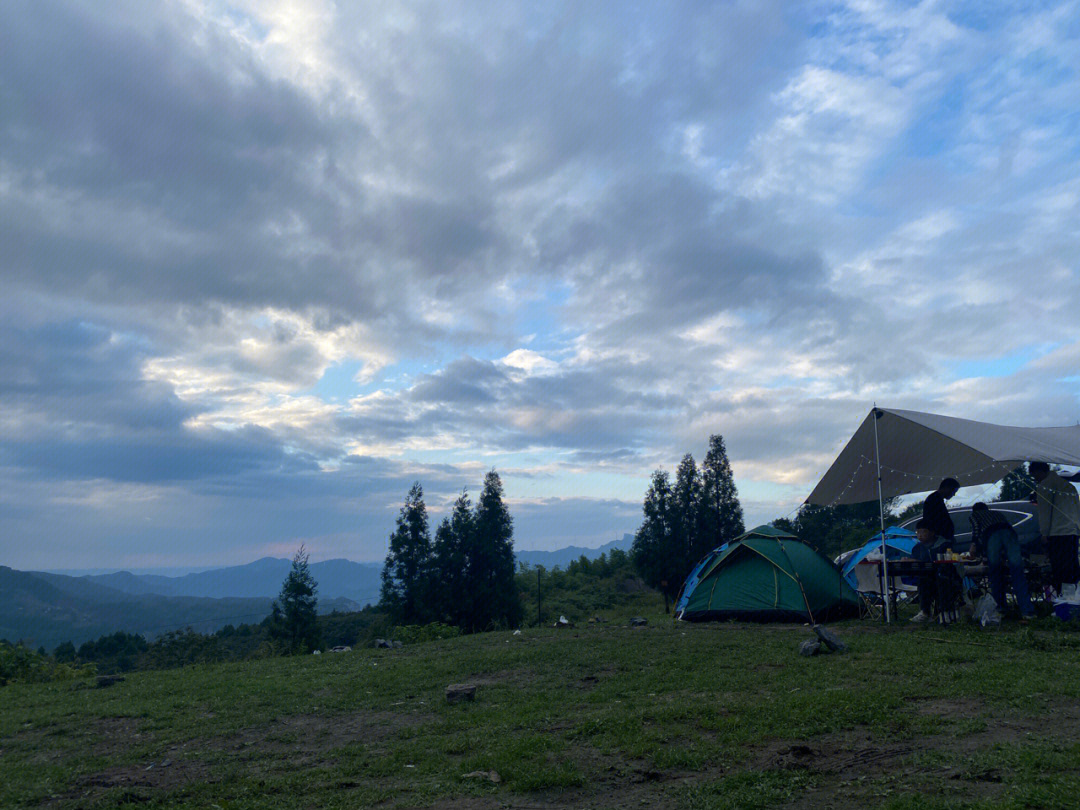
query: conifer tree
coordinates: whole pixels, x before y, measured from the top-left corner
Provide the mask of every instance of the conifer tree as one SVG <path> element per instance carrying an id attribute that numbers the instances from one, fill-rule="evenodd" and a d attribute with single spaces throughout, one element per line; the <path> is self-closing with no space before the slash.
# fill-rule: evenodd
<path id="1" fill-rule="evenodd" d="M 654 473 L 643 503 L 643 522 L 635 535 L 631 551 L 631 558 L 638 572 L 647 584 L 662 591 L 668 597 L 674 596 L 683 582 L 680 576 L 681 560 L 676 560 L 674 545 L 674 524 L 677 519 L 670 479 L 666 471 L 658 469 Z"/>
<path id="2" fill-rule="evenodd" d="M 468 552 L 474 546 L 475 521 L 468 493 L 464 491 L 455 503 L 452 514 L 443 520 L 436 532 L 432 558 L 432 604 L 437 606 L 438 617 L 443 621 L 456 626 L 464 626 L 470 614 L 471 602 L 468 587 Z"/>
<path id="3" fill-rule="evenodd" d="M 515 578 L 515 563 L 513 551 L 513 520 L 503 501 L 503 488 L 498 474 L 493 470 L 486 475 L 475 513 L 473 539 L 467 552 L 467 578 L 471 607 L 466 629 L 482 630 L 494 625 L 515 626 L 521 622 L 522 610 Z"/>
<path id="4" fill-rule="evenodd" d="M 702 485 L 702 535 L 700 539 L 695 562 L 709 550 L 730 541 L 744 533 L 745 529 L 742 511 L 722 435 L 710 435 L 708 452 L 703 463 Z"/>
<path id="5" fill-rule="evenodd" d="M 703 490 L 701 477 L 691 454 L 686 454 L 678 466 L 672 494 L 672 539 L 671 552 L 674 557 L 674 568 L 682 572 L 676 576 L 680 585 L 693 566 L 712 546 L 701 548 L 706 543 L 703 517 Z"/>
<path id="6" fill-rule="evenodd" d="M 282 586 L 278 599 L 273 603 L 271 620 L 269 626 L 271 637 L 283 641 L 290 652 L 302 652 L 309 653 L 318 648 L 321 641 L 317 615 L 317 584 L 310 572 L 308 554 L 302 544 L 293 559 L 291 569 Z"/>
<path id="7" fill-rule="evenodd" d="M 420 483 L 416 481 L 410 490 L 397 519 L 397 527 L 390 537 L 390 546 L 382 573 L 381 603 L 397 621 L 408 624 L 423 623 L 428 617 L 429 580 L 431 557 L 431 545 L 426 508 Z"/>

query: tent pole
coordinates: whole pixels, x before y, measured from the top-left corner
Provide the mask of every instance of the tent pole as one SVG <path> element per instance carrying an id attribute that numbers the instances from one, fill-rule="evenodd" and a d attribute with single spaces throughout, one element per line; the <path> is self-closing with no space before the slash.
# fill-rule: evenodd
<path id="1" fill-rule="evenodd" d="M 881 533 L 881 544 L 884 588 L 885 616 L 887 623 L 891 623 L 890 605 L 891 597 L 891 588 L 888 574 L 887 553 L 884 519 L 884 504 L 882 494 L 882 484 L 877 423 L 883 414 L 879 411 L 874 403 L 873 411 L 874 419 L 875 457 Z"/>

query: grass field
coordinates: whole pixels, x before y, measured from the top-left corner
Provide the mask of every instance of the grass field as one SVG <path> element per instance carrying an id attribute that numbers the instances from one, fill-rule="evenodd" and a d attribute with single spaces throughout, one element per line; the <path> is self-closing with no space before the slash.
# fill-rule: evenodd
<path id="1" fill-rule="evenodd" d="M 970 808 L 993 807 L 1074 808 L 1080 805 L 1080 634 L 1060 628 L 1049 618 L 1030 627 L 983 631 L 973 628 L 884 628 L 869 622 L 834 626 L 852 649 L 845 655 L 799 658 L 797 644 L 811 635 L 807 627 L 673 624 L 658 613 L 644 629 L 613 622 L 576 629 L 490 633 L 405 647 L 129 674 L 123 682 L 102 689 L 81 681 L 0 688 L 0 807 L 341 808 L 383 807 L 520 808 L 827 808 Z M 443 689 L 461 681 L 478 685 L 476 702 L 448 706 Z M 464 776 L 477 771 L 495 771 L 501 781 Z"/>

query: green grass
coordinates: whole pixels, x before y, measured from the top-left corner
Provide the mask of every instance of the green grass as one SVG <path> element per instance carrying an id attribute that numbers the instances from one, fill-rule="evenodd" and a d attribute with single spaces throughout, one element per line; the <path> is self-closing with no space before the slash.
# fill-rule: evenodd
<path id="1" fill-rule="evenodd" d="M 805 659 L 796 654 L 808 628 L 673 624 L 654 613 L 647 628 L 633 629 L 616 622 L 570 630 L 537 629 L 434 641 L 401 648 L 131 673 L 118 685 L 98 690 L 84 683 L 14 684 L 0 689 L 0 807 L 326 808 L 456 806 L 743 808 L 858 806 L 868 808 L 1073 808 L 1080 797 L 1080 679 L 1076 637 L 1048 620 L 1030 627 L 987 632 L 965 627 L 884 630 L 873 623 L 839 625 L 851 653 Z M 478 683 L 476 702 L 449 706 L 443 697 L 446 684 Z M 474 771 L 496 771 L 501 781 L 464 777 Z"/>

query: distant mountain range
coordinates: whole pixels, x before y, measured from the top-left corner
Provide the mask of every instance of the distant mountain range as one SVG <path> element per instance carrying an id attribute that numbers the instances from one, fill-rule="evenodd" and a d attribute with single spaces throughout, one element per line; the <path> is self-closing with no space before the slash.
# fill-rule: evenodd
<path id="1" fill-rule="evenodd" d="M 228 624 L 257 623 L 270 613 L 273 596 L 222 596 L 215 598 L 192 595 L 162 595 L 157 593 L 124 591 L 96 581 L 97 577 L 74 577 L 41 572 L 26 572 L 0 566 L 0 639 L 15 641 L 22 639 L 32 646 L 44 646 L 48 651 L 67 640 L 77 644 L 117 631 L 142 634 L 149 638 L 189 627 L 199 632 L 210 633 Z M 320 599 L 319 612 L 358 610 L 362 606 L 346 597 Z M 127 577 L 120 575 L 119 581 L 131 584 Z M 278 581 L 274 596 L 279 589 L 284 575 Z"/>
<path id="2" fill-rule="evenodd" d="M 76 578 L 131 594 L 154 594 L 167 596 L 209 597 L 276 598 L 292 564 L 288 559 L 266 557 L 244 565 L 221 568 L 175 577 L 156 575 L 138 575 L 125 571 Z M 319 601 L 343 598 L 359 604 L 376 603 L 379 597 L 382 564 L 378 563 L 357 563 L 342 558 L 310 564 L 310 571 L 318 585 Z"/>
<path id="3" fill-rule="evenodd" d="M 625 533 L 621 539 L 615 540 L 596 548 L 569 546 L 553 551 L 518 551 L 515 556 L 518 562 L 533 566 L 539 565 L 549 569 L 557 566 L 563 567 L 583 556 L 591 560 L 617 549 L 622 551 L 629 552 L 634 536 Z"/>
<path id="4" fill-rule="evenodd" d="M 200 632 L 212 632 L 228 624 L 255 623 L 267 616 L 291 565 L 291 560 L 266 557 L 247 564 L 176 576 L 120 572 L 82 576 L 20 571 L 0 565 L 0 639 L 21 640 L 50 649 L 67 640 L 79 644 L 119 630 L 153 637 L 188 626 Z M 342 558 L 310 564 L 310 570 L 318 585 L 320 613 L 356 610 L 379 599 L 382 563 L 357 563 Z M 548 568 L 563 566 L 583 556 L 592 559 L 617 548 L 628 551 L 633 538 L 628 535 L 597 548 L 569 546 L 555 551 L 524 551 L 516 554 L 519 563 Z"/>

